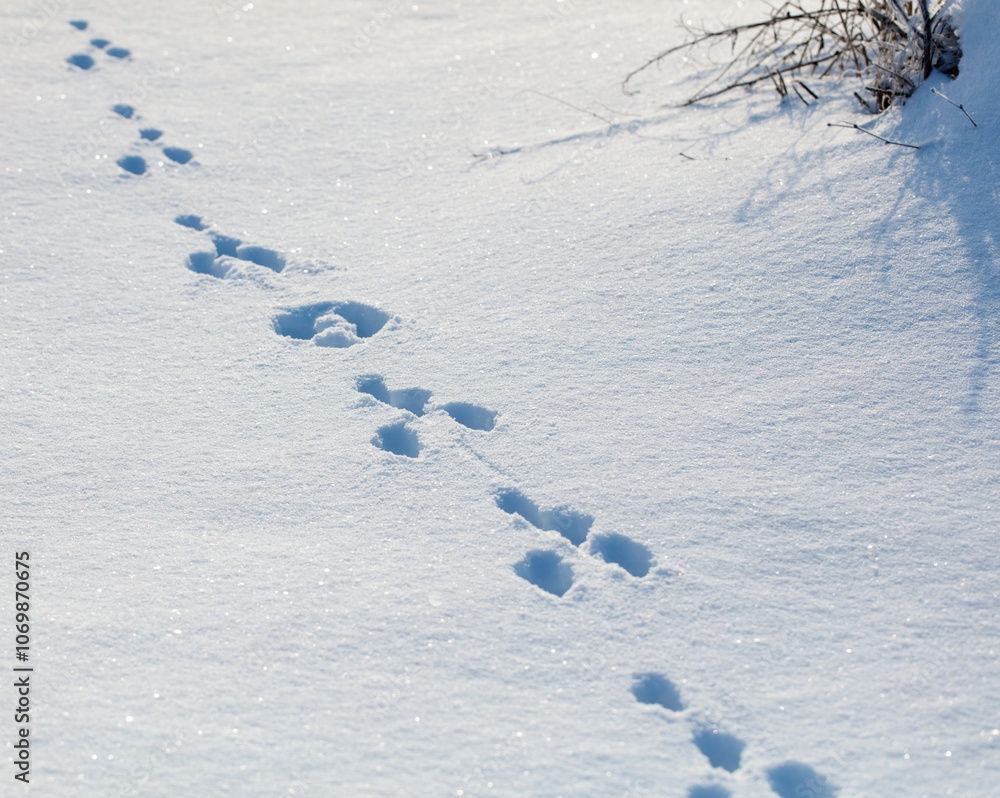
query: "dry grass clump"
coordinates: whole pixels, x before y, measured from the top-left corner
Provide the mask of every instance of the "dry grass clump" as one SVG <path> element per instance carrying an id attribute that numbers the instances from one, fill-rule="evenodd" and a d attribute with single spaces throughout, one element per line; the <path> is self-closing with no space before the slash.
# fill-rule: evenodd
<path id="1" fill-rule="evenodd" d="M 690 29 L 689 41 L 658 54 L 624 78 L 622 90 L 631 96 L 630 80 L 649 67 L 660 64 L 672 54 L 702 46 L 710 52 L 725 44 L 729 50 L 712 79 L 685 102 L 690 105 L 739 88 L 747 88 L 770 81 L 783 98 L 793 91 L 804 103 L 818 95 L 803 81 L 840 73 L 860 77 L 865 95 L 855 91 L 856 98 L 873 114 L 909 97 L 934 68 L 953 77 L 957 75 L 961 51 L 949 10 L 950 0 L 931 0 L 932 12 L 927 0 L 872 0 L 852 3 L 848 0 L 798 0 L 772 8 L 765 20 L 716 31 Z"/>

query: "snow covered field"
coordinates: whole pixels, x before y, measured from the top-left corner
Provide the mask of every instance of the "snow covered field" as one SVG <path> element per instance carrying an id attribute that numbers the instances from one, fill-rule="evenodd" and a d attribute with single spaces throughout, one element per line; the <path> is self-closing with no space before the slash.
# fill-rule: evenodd
<path id="1" fill-rule="evenodd" d="M 907 104 L 874 120 L 857 112 L 853 82 L 824 81 L 812 108 L 762 89 L 685 109 L 676 107 L 703 77 L 695 63 L 642 74 L 627 98 L 620 79 L 683 35 L 680 17 L 714 26 L 758 17 L 757 0 L 593 0 L 239 1 L 7 0 L 0 2 L 0 180 L 0 541 L 9 565 L 0 601 L 5 796 L 666 796 L 675 798 L 994 795 L 1000 779 L 1000 525 L 999 8 L 992 0 L 963 0 L 957 16 L 964 54 L 957 81 L 935 74 Z M 16 780 L 14 552 L 31 552 L 31 786 Z M 897 148 L 829 122 L 854 123 L 921 149 Z M 928 90 L 934 86 L 965 107 L 979 127 Z"/>

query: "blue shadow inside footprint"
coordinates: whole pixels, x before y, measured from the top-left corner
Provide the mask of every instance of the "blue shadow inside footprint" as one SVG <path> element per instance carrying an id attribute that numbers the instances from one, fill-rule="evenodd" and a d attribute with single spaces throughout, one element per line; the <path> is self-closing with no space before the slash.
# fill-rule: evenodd
<path id="1" fill-rule="evenodd" d="M 124 156 L 116 162 L 123 170 L 135 175 L 141 175 L 145 172 L 147 167 L 144 159 L 138 156 Z"/>
<path id="2" fill-rule="evenodd" d="M 826 778 L 807 765 L 793 761 L 789 761 L 769 769 L 767 773 L 770 785 L 774 792 L 783 798 L 801 798 L 806 795 L 810 798 L 834 798 L 837 789 Z"/>
<path id="3" fill-rule="evenodd" d="M 381 330 L 389 320 L 389 314 L 376 308 L 356 302 L 346 302 L 333 308 L 335 313 L 356 327 L 358 338 L 368 338 L 373 336 Z"/>
<path id="4" fill-rule="evenodd" d="M 652 555 L 647 547 L 623 535 L 616 533 L 594 536 L 591 542 L 591 551 L 597 553 L 607 562 L 618 565 L 633 576 L 641 578 L 647 575 L 650 569 Z"/>
<path id="5" fill-rule="evenodd" d="M 265 247 L 243 245 L 236 248 L 236 257 L 242 260 L 248 261 L 267 268 L 277 273 L 281 272 L 285 265 L 285 260 L 276 252 Z"/>
<path id="6" fill-rule="evenodd" d="M 139 131 L 141 138 L 150 141 L 156 141 L 162 135 L 162 131 L 154 128 L 144 128 Z"/>
<path id="7" fill-rule="evenodd" d="M 163 152 L 166 157 L 175 162 L 181 164 L 186 164 L 192 159 L 193 155 L 190 151 L 182 148 L 172 147 L 164 147 Z"/>
<path id="8" fill-rule="evenodd" d="M 108 40 L 100 38 L 96 38 L 91 40 L 91 45 L 99 49 L 102 49 L 111 43 Z"/>
<path id="9" fill-rule="evenodd" d="M 201 217 L 194 215 L 178 215 L 174 220 L 177 224 L 197 231 L 201 231 L 207 228 L 207 224 L 203 223 Z"/>
<path id="10" fill-rule="evenodd" d="M 656 673 L 635 674 L 635 681 L 632 688 L 633 694 L 639 703 L 659 705 L 671 711 L 678 712 L 685 708 L 677 688 L 672 682 L 660 674 Z"/>
<path id="11" fill-rule="evenodd" d="M 698 749 L 707 757 L 712 767 L 721 768 L 729 772 L 734 772 L 740 767 L 741 757 L 745 744 L 735 736 L 721 732 L 717 729 L 708 728 L 695 733 L 693 740 Z"/>
<path id="12" fill-rule="evenodd" d="M 689 791 L 688 798 L 731 798 L 731 793 L 726 789 L 717 785 L 704 785 L 692 787 Z"/>
<path id="13" fill-rule="evenodd" d="M 218 261 L 214 253 L 210 252 L 200 252 L 189 255 L 186 261 L 187 268 L 195 273 L 212 276 L 221 279 L 225 277 L 228 272 L 228 266 Z"/>
<path id="14" fill-rule="evenodd" d="M 107 54 L 112 57 L 121 59 L 129 56 L 131 52 L 127 49 L 118 47 L 113 47 L 106 50 Z"/>
<path id="15" fill-rule="evenodd" d="M 83 54 L 74 54 L 66 59 L 67 62 L 81 69 L 86 70 L 90 69 L 94 64 L 94 60 L 90 56 Z"/>
<path id="16" fill-rule="evenodd" d="M 431 395 L 431 391 L 418 388 L 402 389 L 389 391 L 383 378 L 377 375 L 368 375 L 358 378 L 356 384 L 357 390 L 370 396 L 380 402 L 393 407 L 406 410 L 419 417 L 424 415 L 424 408 Z"/>
<path id="17" fill-rule="evenodd" d="M 112 106 L 111 110 L 115 113 L 125 118 L 131 118 L 134 113 L 134 109 L 132 106 L 124 104 L 119 104 Z"/>
<path id="18" fill-rule="evenodd" d="M 550 551 L 530 551 L 523 560 L 514 565 L 514 571 L 520 577 L 551 594 L 561 597 L 572 587 L 572 570 L 569 564 L 565 563 L 557 553 Z"/>
<path id="19" fill-rule="evenodd" d="M 357 343 L 358 339 L 372 337 L 383 327 L 390 318 L 389 314 L 376 308 L 354 302 L 335 304 L 329 301 L 301 307 L 278 314 L 273 319 L 273 327 L 278 334 L 298 340 L 313 340 L 317 345 L 327 347 L 345 347 Z M 335 328 L 325 327 L 321 330 L 316 330 L 320 319 L 332 312 L 357 330 L 353 333 L 330 336 L 329 331 Z"/>
<path id="20" fill-rule="evenodd" d="M 323 302 L 297 308 L 277 315 L 273 320 L 274 329 L 280 335 L 299 340 L 310 340 L 315 334 L 315 323 L 318 318 L 333 309 L 333 303 Z"/>
<path id="21" fill-rule="evenodd" d="M 88 22 L 83 20 L 73 20 L 69 22 L 70 25 L 79 30 L 85 30 L 88 26 Z"/>
<path id="22" fill-rule="evenodd" d="M 404 421 L 379 428 L 371 443 L 378 448 L 393 454 L 413 458 L 417 457 L 421 448 L 416 433 L 407 427 Z"/>
<path id="23" fill-rule="evenodd" d="M 285 265 L 285 260 L 275 251 L 264 247 L 245 245 L 238 239 L 217 233 L 210 235 L 219 257 L 228 256 L 251 262 L 270 269 L 276 272 L 281 272 Z M 321 313 L 313 317 L 312 322 L 316 319 Z M 311 333 L 305 338 L 311 338 L 313 333 Z M 329 310 L 329 303 L 324 303 Z"/>
<path id="24" fill-rule="evenodd" d="M 451 402 L 441 407 L 456 422 L 470 429 L 485 431 L 490 431 L 494 429 L 497 413 L 473 404 L 462 402 Z"/>
<path id="25" fill-rule="evenodd" d="M 219 256 L 224 256 L 237 257 L 237 249 L 241 242 L 240 240 L 220 234 L 215 233 L 210 236 Z"/>
<path id="26" fill-rule="evenodd" d="M 519 515 L 538 529 L 558 532 L 575 546 L 579 546 L 586 538 L 593 523 L 593 517 L 563 508 L 555 508 L 550 511 L 541 511 L 537 505 L 516 489 L 506 489 L 496 492 L 496 502 L 498 507 L 506 513 Z"/>

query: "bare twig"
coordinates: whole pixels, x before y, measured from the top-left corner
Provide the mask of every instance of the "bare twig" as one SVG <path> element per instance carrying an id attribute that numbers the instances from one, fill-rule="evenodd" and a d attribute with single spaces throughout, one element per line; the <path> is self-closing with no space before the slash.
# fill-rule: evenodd
<path id="1" fill-rule="evenodd" d="M 532 93 L 554 101 L 560 103 L 580 112 L 594 117 L 608 124 L 614 124 L 613 121 L 592 111 L 585 109 L 554 96 L 543 92 L 532 89 L 525 89 L 515 93 L 515 97 L 525 93 Z"/>
<path id="2" fill-rule="evenodd" d="M 696 95 L 684 103 L 684 105 L 690 105 L 720 95 L 733 89 L 752 86 L 762 81 L 768 80 L 770 76 L 766 74 L 750 80 L 738 83 L 730 84 L 725 87 L 714 92 Z M 806 63 L 805 66 L 815 65 L 839 56 L 839 53 L 835 53 Z M 803 65 L 797 64 L 775 71 L 779 73 L 792 72 L 798 70 Z"/>
<path id="3" fill-rule="evenodd" d="M 854 96 L 858 101 L 869 113 L 876 114 L 878 111 L 873 111 L 866 100 L 855 90 Z"/>
<path id="4" fill-rule="evenodd" d="M 923 50 L 922 54 L 923 70 L 923 79 L 926 80 L 930 75 L 933 68 L 932 54 L 931 24 L 927 4 L 927 0 L 919 0 L 919 8 L 921 13 L 923 29 Z"/>
<path id="5" fill-rule="evenodd" d="M 815 99 L 818 100 L 818 96 L 802 81 L 798 79 L 797 83 L 807 92 Z"/>
<path id="6" fill-rule="evenodd" d="M 875 138 L 883 142 L 883 143 L 918 150 L 920 146 L 890 140 L 876 134 L 861 127 L 855 123 L 845 124 L 847 123 L 828 123 L 828 127 L 833 127 L 852 128 Z"/>
<path id="7" fill-rule="evenodd" d="M 510 149 L 505 149 L 498 147 L 482 152 L 475 152 L 468 147 L 471 157 L 479 161 L 487 161 L 502 158 L 503 156 L 517 153 L 521 151 L 524 147 L 517 147 Z"/>
<path id="8" fill-rule="evenodd" d="M 595 104 L 603 108 L 616 116 L 637 119 L 641 118 L 641 116 L 616 110 L 599 101 L 595 101 Z"/>
<path id="9" fill-rule="evenodd" d="M 975 121 L 964 107 L 964 104 L 957 104 L 941 92 L 934 88 L 930 88 L 931 93 L 941 97 L 947 102 L 963 112 L 968 119 L 972 123 L 974 127 L 978 127 Z"/>
<path id="10" fill-rule="evenodd" d="M 886 73 L 906 83 L 910 88 L 910 92 L 914 91 L 916 87 L 915 83 L 903 75 L 879 64 L 874 64 L 875 69 Z"/>
<path id="11" fill-rule="evenodd" d="M 783 98 L 793 91 L 805 104 L 809 102 L 796 86 L 801 87 L 816 99 L 815 93 L 801 81 L 787 79 L 811 74 L 820 78 L 837 71 L 856 75 L 867 81 L 874 96 L 874 114 L 911 95 L 920 81 L 929 76 L 934 64 L 954 77 L 961 52 L 951 19 L 942 11 L 947 0 L 788 0 L 771 8 L 767 19 L 718 30 L 692 30 L 690 40 L 660 52 L 624 77 L 621 90 L 628 96 L 639 92 L 630 85 L 636 76 L 674 54 L 705 45 L 709 48 L 725 43 L 730 52 L 706 84 L 702 85 L 685 104 L 700 102 L 732 90 L 769 81 Z"/>
<path id="12" fill-rule="evenodd" d="M 755 29 L 773 27 L 776 21 L 785 22 L 815 18 L 816 12 L 793 15 L 787 14 L 781 17 L 774 17 L 764 21 L 738 26 L 715 32 L 707 32 L 686 43 L 669 48 L 649 60 L 626 76 L 622 83 L 623 93 L 630 96 L 640 92 L 629 90 L 628 85 L 632 78 L 676 52 L 693 47 L 707 41 L 729 37 L 736 37 L 740 34 Z M 827 10 L 824 15 L 832 14 L 833 10 Z"/>

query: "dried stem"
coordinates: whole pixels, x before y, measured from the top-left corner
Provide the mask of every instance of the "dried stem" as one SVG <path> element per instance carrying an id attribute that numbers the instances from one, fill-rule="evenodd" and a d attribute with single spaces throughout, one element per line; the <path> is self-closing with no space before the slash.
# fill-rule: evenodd
<path id="1" fill-rule="evenodd" d="M 881 0 L 786 0 L 763 20 L 715 31 L 693 30 L 689 41 L 660 52 L 627 75 L 621 85 L 626 96 L 638 93 L 630 84 L 637 75 L 677 53 L 702 46 L 709 48 L 728 41 L 730 52 L 713 77 L 684 104 L 690 105 L 738 88 L 750 87 L 769 80 L 783 98 L 793 91 L 805 102 L 805 98 L 785 78 L 814 74 L 823 77 L 836 71 L 854 73 L 862 77 L 875 97 L 876 112 L 888 107 L 899 98 L 907 98 L 936 65 L 949 74 L 956 74 L 961 51 L 949 17 L 942 10 L 947 0 L 938 0 L 933 15 L 926 0 Z"/>
<path id="2" fill-rule="evenodd" d="M 931 88 L 931 93 L 941 97 L 947 102 L 961 111 L 962 111 L 974 127 L 978 127 L 978 125 L 965 108 L 963 104 L 957 104 L 937 89 Z"/>
<path id="3" fill-rule="evenodd" d="M 866 134 L 879 140 L 888 145 L 893 145 L 916 150 L 920 150 L 919 146 L 890 140 L 865 129 L 854 123 L 828 123 L 828 127 L 835 127 L 852 128 L 858 131 Z"/>

